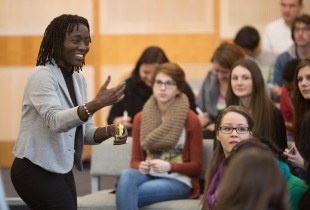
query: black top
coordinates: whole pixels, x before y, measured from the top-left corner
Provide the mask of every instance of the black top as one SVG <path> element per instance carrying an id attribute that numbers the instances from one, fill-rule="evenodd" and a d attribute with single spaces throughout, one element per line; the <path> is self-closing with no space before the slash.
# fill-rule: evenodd
<path id="1" fill-rule="evenodd" d="M 153 93 L 152 91 L 152 87 L 149 87 L 145 85 L 146 84 L 141 81 L 135 81 L 135 79 L 131 77 L 126 80 L 125 97 L 119 102 L 113 105 L 111 109 L 107 120 L 108 124 L 112 124 L 114 119 L 117 117 L 123 116 L 124 109 L 128 112 L 128 116 L 132 118 L 133 119 L 136 114 L 142 110 L 143 106 Z M 186 83 L 183 91 L 188 97 L 190 105 L 190 109 L 194 111 L 195 112 L 196 107 L 194 94 L 193 93 L 189 85 Z M 131 135 L 131 131 L 129 129 L 128 131 L 129 135 Z"/>
<path id="2" fill-rule="evenodd" d="M 66 83 L 70 97 L 74 106 L 78 106 L 75 93 L 73 82 L 72 75 L 73 75 L 73 71 L 71 72 L 67 72 L 69 71 L 64 70 L 64 68 L 60 66 L 60 68 L 64 77 L 64 79 Z M 81 125 L 77 127 L 75 134 L 75 144 L 76 146 L 77 138 L 78 131 L 82 129 L 82 125 Z"/>
<path id="3" fill-rule="evenodd" d="M 273 113 L 274 121 L 274 126 L 276 138 L 275 142 L 280 149 L 284 150 L 288 147 L 287 143 L 286 128 L 284 119 L 281 112 L 278 108 L 275 108 Z"/>

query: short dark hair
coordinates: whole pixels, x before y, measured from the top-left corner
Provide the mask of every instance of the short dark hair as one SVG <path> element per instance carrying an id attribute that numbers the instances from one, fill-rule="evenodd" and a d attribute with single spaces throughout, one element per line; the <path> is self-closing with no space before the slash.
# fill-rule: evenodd
<path id="1" fill-rule="evenodd" d="M 303 14 L 301 15 L 296 17 L 293 21 L 291 28 L 291 36 L 293 41 L 295 41 L 294 34 L 295 29 L 296 27 L 296 23 L 303 23 L 310 26 L 310 15 L 308 14 Z"/>
<path id="2" fill-rule="evenodd" d="M 289 61 L 284 65 L 282 75 L 283 81 L 289 82 L 293 82 L 296 68 L 297 68 L 298 64 L 300 60 L 301 59 L 296 58 L 294 59 L 293 59 Z"/>
<path id="3" fill-rule="evenodd" d="M 253 51 L 258 47 L 260 41 L 260 37 L 259 33 L 256 28 L 255 28 L 251 26 L 244 26 L 238 31 L 234 39 L 234 43 L 239 46 L 245 49 L 247 49 Z"/>

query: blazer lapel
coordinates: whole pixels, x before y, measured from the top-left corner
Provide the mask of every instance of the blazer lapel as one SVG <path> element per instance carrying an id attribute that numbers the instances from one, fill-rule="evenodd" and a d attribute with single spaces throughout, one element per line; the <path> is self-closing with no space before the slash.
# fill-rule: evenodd
<path id="1" fill-rule="evenodd" d="M 78 105 L 85 103 L 85 100 L 84 102 L 81 94 L 81 89 L 80 85 L 82 85 L 78 82 L 81 81 L 77 79 L 80 79 L 74 75 L 78 73 L 74 73 L 73 76 L 73 84 L 76 97 L 76 98 Z"/>
<path id="2" fill-rule="evenodd" d="M 60 87 L 66 97 L 66 98 L 69 102 L 72 107 L 74 107 L 73 103 L 70 96 L 67 86 L 62 73 L 60 69 L 57 67 L 54 72 L 58 81 Z M 58 64 L 53 64 L 56 65 Z"/>

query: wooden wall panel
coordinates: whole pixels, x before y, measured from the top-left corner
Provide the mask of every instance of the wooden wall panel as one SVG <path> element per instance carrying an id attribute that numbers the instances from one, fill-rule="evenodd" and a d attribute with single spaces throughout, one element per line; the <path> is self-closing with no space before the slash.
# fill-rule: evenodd
<path id="1" fill-rule="evenodd" d="M 262 35 L 264 31 L 266 24 L 281 17 L 280 6 L 280 0 L 220 0 L 221 7 L 220 8 L 220 33 L 221 31 L 220 37 L 225 39 L 229 39 L 233 38 L 240 28 L 246 25 L 251 25 L 255 27 Z M 310 13 L 310 0 L 303 0 L 304 7 L 302 13 Z"/>
<path id="2" fill-rule="evenodd" d="M 217 37 L 212 34 L 203 34 L 199 35 L 122 35 L 100 36 L 101 50 L 100 56 L 98 57 L 100 65 L 109 64 L 130 64 L 135 62 L 145 47 L 152 45 L 156 45 L 160 46 L 164 49 L 171 60 L 181 63 L 209 63 L 212 53 L 219 42 Z M 2 46 L 2 50 L 0 52 L 0 66 L 35 66 L 38 52 L 42 38 L 39 36 L 22 36 L 6 37 L 0 36 L 0 46 Z M 97 42 L 92 42 L 90 51 L 86 58 L 86 64 L 93 64 L 95 59 L 93 49 Z"/>

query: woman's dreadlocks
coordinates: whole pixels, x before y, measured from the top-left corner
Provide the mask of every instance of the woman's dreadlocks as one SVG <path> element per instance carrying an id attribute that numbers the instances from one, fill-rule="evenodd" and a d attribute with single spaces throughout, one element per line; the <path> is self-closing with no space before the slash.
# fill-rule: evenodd
<path id="1" fill-rule="evenodd" d="M 43 39 L 41 43 L 40 48 L 38 55 L 36 66 L 41 65 L 45 65 L 48 61 L 51 65 L 53 59 L 59 67 L 59 61 L 62 57 L 62 55 L 66 33 L 72 32 L 74 27 L 78 27 L 79 24 L 83 24 L 87 27 L 89 32 L 89 24 L 86 18 L 76 15 L 69 15 L 65 14 L 55 18 L 55 19 L 49 24 L 44 33 Z M 75 66 L 74 71 L 82 70 L 82 66 Z M 85 60 L 82 64 L 85 65 Z"/>

